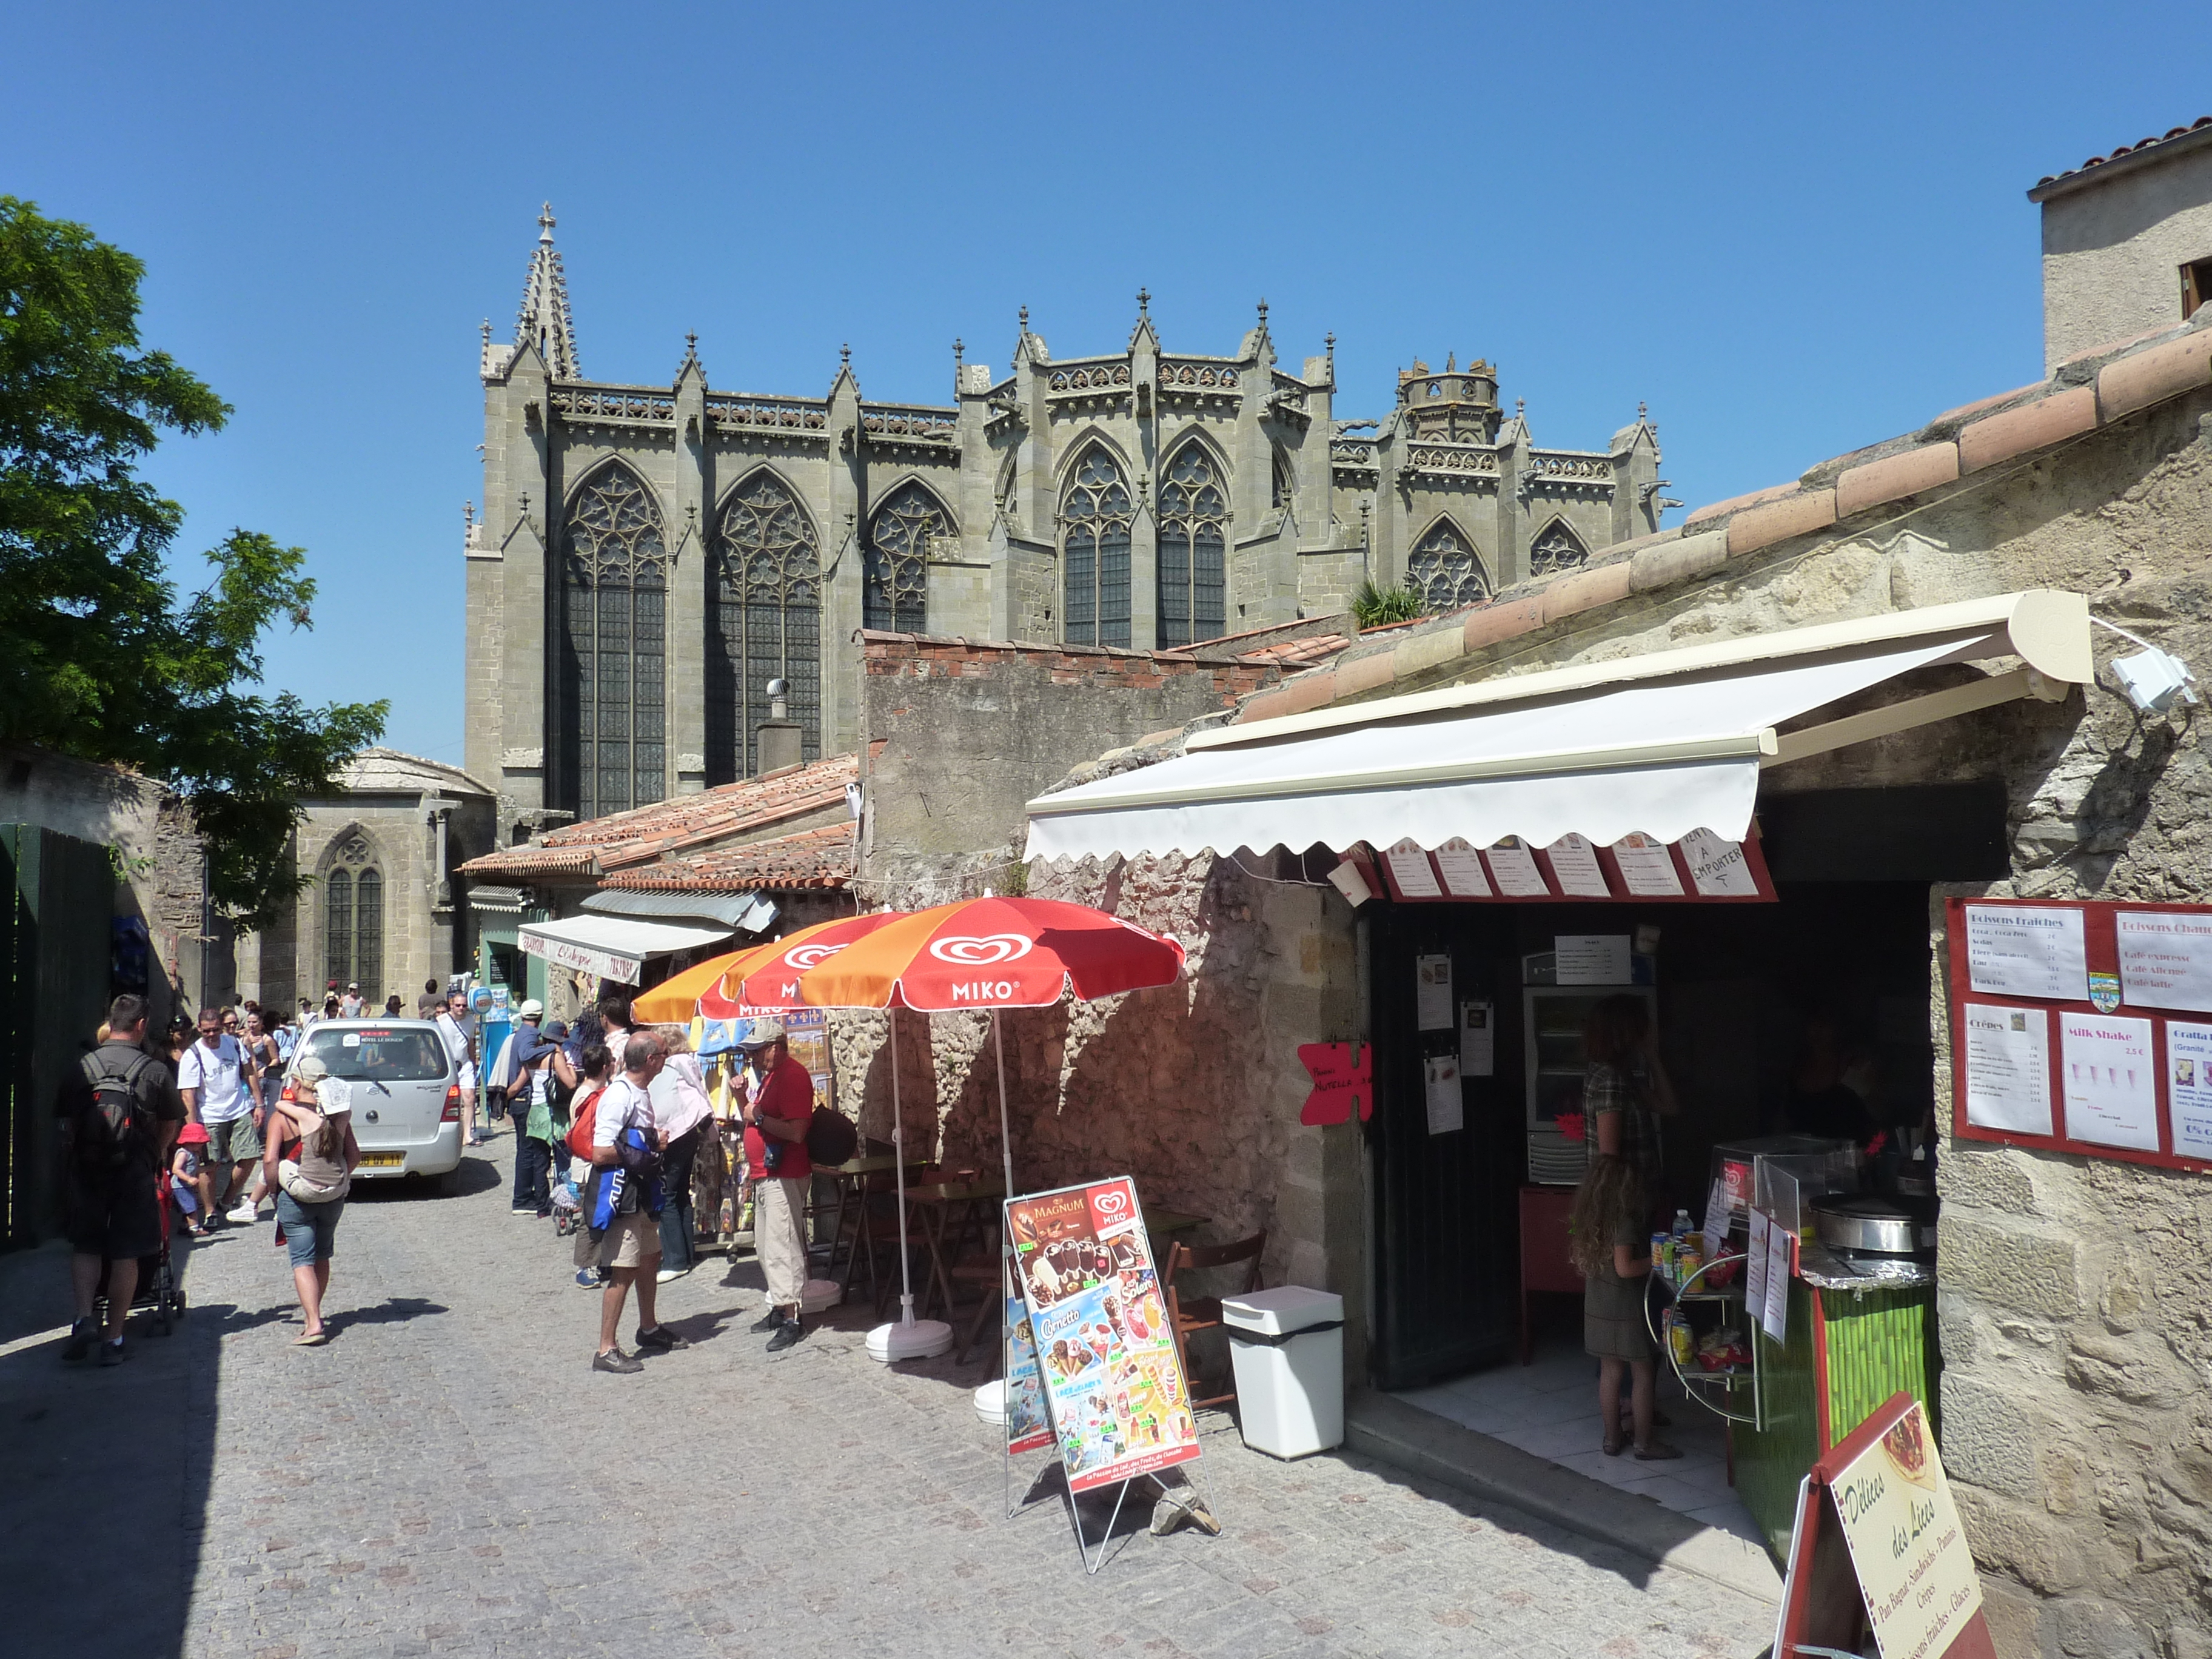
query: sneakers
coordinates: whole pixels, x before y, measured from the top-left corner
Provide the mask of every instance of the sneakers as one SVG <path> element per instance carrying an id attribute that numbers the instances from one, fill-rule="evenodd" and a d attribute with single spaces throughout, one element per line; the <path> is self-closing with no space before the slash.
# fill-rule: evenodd
<path id="1" fill-rule="evenodd" d="M 73 1322 L 68 1340 L 62 1352 L 62 1358 L 66 1363 L 81 1363 L 89 1357 L 94 1345 L 100 1338 L 100 1327 L 94 1318 L 88 1316 Z"/>
<path id="2" fill-rule="evenodd" d="M 226 1219 L 237 1224 L 252 1224 L 258 1219 L 258 1206 L 250 1200 L 227 1212 Z"/>
<path id="3" fill-rule="evenodd" d="M 769 1334 L 779 1330 L 785 1322 L 784 1316 L 775 1306 L 770 1305 L 761 1318 L 754 1322 L 750 1328 L 755 1334 Z"/>
<path id="4" fill-rule="evenodd" d="M 597 1354 L 592 1363 L 592 1369 L 595 1371 L 624 1375 L 638 1373 L 644 1369 L 640 1360 L 634 1356 L 626 1354 L 617 1348 Z"/>
<path id="5" fill-rule="evenodd" d="M 124 1339 L 118 1337 L 101 1341 L 99 1349 L 98 1364 L 102 1367 L 119 1365 L 126 1358 Z"/>
<path id="6" fill-rule="evenodd" d="M 641 1328 L 635 1334 L 635 1344 L 639 1350 L 665 1352 L 688 1348 L 690 1345 L 686 1339 L 662 1324 L 648 1329 Z"/>
<path id="7" fill-rule="evenodd" d="M 692 1269 L 689 1267 L 671 1268 L 664 1267 L 656 1273 L 656 1283 L 662 1284 L 669 1283 L 686 1276 Z"/>
<path id="8" fill-rule="evenodd" d="M 586 1267 L 578 1269 L 574 1276 L 574 1284 L 580 1288 L 592 1290 L 600 1288 L 600 1283 L 593 1269 Z"/>
<path id="9" fill-rule="evenodd" d="M 781 1322 L 778 1330 L 767 1345 L 767 1352 L 777 1352 L 789 1349 L 801 1340 L 805 1334 L 804 1327 L 799 1319 L 793 1318 Z"/>

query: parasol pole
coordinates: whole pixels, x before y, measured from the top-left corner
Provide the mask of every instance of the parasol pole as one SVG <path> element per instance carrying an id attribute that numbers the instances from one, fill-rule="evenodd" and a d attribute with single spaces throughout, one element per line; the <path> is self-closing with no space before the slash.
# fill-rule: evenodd
<path id="1" fill-rule="evenodd" d="M 1002 1024 L 1005 1010 L 998 1009 L 993 1012 L 993 1036 L 997 1065 L 999 1101 L 1002 1142 L 1002 1165 L 1005 1185 L 1005 1194 L 1008 1199 L 1014 1195 L 1006 1076 L 1002 1041 Z"/>
<path id="2" fill-rule="evenodd" d="M 902 1275 L 901 1316 L 898 1321 L 875 1328 L 867 1334 L 866 1346 L 870 1357 L 882 1363 L 935 1357 L 949 1351 L 954 1337 L 951 1325 L 944 1321 L 915 1319 L 910 1276 L 910 1255 L 904 1182 L 903 1123 L 896 1040 L 896 990 L 886 1006 L 890 1041 L 894 1102 L 894 1153 Z"/>

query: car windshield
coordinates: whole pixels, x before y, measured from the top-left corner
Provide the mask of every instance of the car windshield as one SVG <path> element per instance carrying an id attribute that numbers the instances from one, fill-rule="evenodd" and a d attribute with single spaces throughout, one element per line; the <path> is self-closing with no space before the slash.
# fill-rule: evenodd
<path id="1" fill-rule="evenodd" d="M 367 1028 L 315 1032 L 310 1040 L 309 1050 L 324 1061 L 331 1078 L 383 1083 L 438 1079 L 443 1076 L 447 1064 L 445 1047 L 432 1030 L 419 1029 Z"/>

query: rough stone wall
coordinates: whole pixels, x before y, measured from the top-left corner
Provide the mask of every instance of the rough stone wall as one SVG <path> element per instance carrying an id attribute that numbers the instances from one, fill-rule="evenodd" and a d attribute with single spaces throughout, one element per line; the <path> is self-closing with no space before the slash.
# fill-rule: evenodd
<path id="1" fill-rule="evenodd" d="M 2103 343 L 2181 321 L 2179 266 L 2212 258 L 2212 145 L 2198 143 L 2170 159 L 2100 178 L 2094 171 L 2077 185 L 2046 198 L 2041 210 L 2046 372 L 2054 372 L 2067 358 Z"/>

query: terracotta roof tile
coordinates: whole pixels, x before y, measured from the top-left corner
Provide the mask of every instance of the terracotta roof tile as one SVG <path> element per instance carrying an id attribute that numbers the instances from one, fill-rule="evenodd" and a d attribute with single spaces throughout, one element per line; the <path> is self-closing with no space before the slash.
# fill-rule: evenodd
<path id="1" fill-rule="evenodd" d="M 2212 115 L 2205 115 L 2189 124 L 2172 128 L 2163 134 L 2146 137 L 2131 143 L 2119 145 L 2106 154 L 2089 157 L 2075 168 L 2039 179 L 2039 189 L 2120 160 L 2158 147 L 2190 134 L 2212 126 Z"/>
<path id="2" fill-rule="evenodd" d="M 662 860 L 613 872 L 603 884 L 606 888 L 645 891 L 749 891 L 845 887 L 849 883 L 853 858 L 854 825 L 846 821 L 764 841 Z"/>

